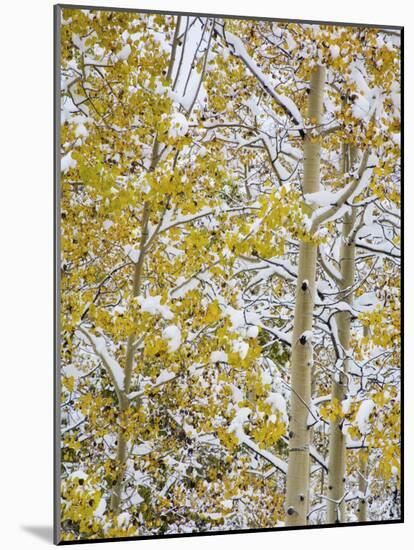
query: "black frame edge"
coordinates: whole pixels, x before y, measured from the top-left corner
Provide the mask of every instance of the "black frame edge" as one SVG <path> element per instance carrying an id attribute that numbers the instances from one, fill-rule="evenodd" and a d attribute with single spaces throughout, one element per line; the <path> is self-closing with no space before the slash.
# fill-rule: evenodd
<path id="1" fill-rule="evenodd" d="M 316 24 L 342 26 L 359 26 L 371 28 L 383 28 L 395 30 L 402 30 L 404 27 L 400 25 L 392 25 L 334 21 L 301 19 L 289 18 L 282 18 L 263 16 L 212 13 L 204 12 L 190 12 L 171 10 L 163 10 L 138 8 L 121 7 L 99 6 L 60 3 L 56 5 L 62 9 L 72 9 L 106 11 L 118 11 L 132 13 L 144 13 L 149 14 L 172 15 L 208 17 L 214 17 L 230 19 L 271 21 L 289 23 Z"/>

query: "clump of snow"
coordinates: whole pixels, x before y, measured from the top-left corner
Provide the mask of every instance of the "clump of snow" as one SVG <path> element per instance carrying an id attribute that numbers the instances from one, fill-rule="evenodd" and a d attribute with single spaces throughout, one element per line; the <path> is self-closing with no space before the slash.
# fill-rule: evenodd
<path id="1" fill-rule="evenodd" d="M 373 311 L 379 302 L 375 292 L 371 291 L 364 294 L 356 298 L 355 303 L 355 308 L 359 311 Z"/>
<path id="2" fill-rule="evenodd" d="M 205 512 L 203 515 L 207 518 L 214 520 L 217 520 L 222 518 L 223 517 L 221 513 L 217 512 Z"/>
<path id="3" fill-rule="evenodd" d="M 122 512 L 122 513 L 118 515 L 117 522 L 119 527 L 126 526 L 129 524 L 131 517 L 130 513 L 128 512 Z"/>
<path id="4" fill-rule="evenodd" d="M 96 351 L 102 358 L 103 360 L 108 366 L 119 388 L 122 390 L 124 389 L 124 372 L 119 364 L 112 356 L 108 351 L 106 347 L 105 339 L 102 337 L 94 337 L 93 335 L 89 334 L 90 339 L 93 341 Z"/>
<path id="5" fill-rule="evenodd" d="M 370 104 L 368 100 L 362 95 L 358 95 L 354 101 L 351 109 L 352 111 L 352 115 L 356 118 L 360 119 L 366 122 L 368 122 L 370 114 Z"/>
<path id="6" fill-rule="evenodd" d="M 222 362 L 226 362 L 228 361 L 228 357 L 227 354 L 223 351 L 213 351 L 210 356 L 210 362 L 213 363 Z"/>
<path id="7" fill-rule="evenodd" d="M 131 53 L 131 46 L 128 44 L 127 43 L 117 55 L 118 60 L 121 61 L 127 60 L 129 56 Z"/>
<path id="8" fill-rule="evenodd" d="M 193 278 L 186 282 L 185 281 L 184 277 L 179 277 L 176 282 L 177 286 L 170 294 L 175 298 L 181 298 L 185 296 L 187 292 L 193 290 L 199 286 L 199 280 Z"/>
<path id="9" fill-rule="evenodd" d="M 262 109 L 258 107 L 258 103 L 257 100 L 252 97 L 245 101 L 244 103 L 252 112 L 256 117 L 260 117 L 262 114 Z"/>
<path id="10" fill-rule="evenodd" d="M 69 476 L 70 479 L 79 479 L 86 480 L 88 476 L 83 470 L 76 470 L 76 471 L 71 473 Z"/>
<path id="11" fill-rule="evenodd" d="M 340 49 L 338 45 L 331 45 L 330 48 L 330 53 L 333 59 L 336 59 L 339 55 L 340 53 Z"/>
<path id="12" fill-rule="evenodd" d="M 133 450 L 133 451 L 135 455 L 144 456 L 150 453 L 153 449 L 147 442 L 145 442 L 138 445 L 134 445 Z"/>
<path id="13" fill-rule="evenodd" d="M 287 424 L 288 420 L 287 409 L 286 402 L 283 396 L 279 393 L 271 392 L 267 398 L 266 401 L 271 407 L 274 412 L 278 412 L 281 416 L 283 421 Z"/>
<path id="14" fill-rule="evenodd" d="M 114 222 L 110 220 L 106 220 L 103 222 L 103 226 L 104 230 L 107 230 L 114 225 Z"/>
<path id="15" fill-rule="evenodd" d="M 352 307 L 347 303 L 343 301 L 340 301 L 334 306 L 337 311 L 345 312 L 349 312 L 352 313 L 353 311 Z"/>
<path id="16" fill-rule="evenodd" d="M 61 171 L 65 173 L 72 168 L 74 168 L 78 165 L 76 160 L 72 158 L 72 153 L 71 151 L 66 154 L 66 155 L 62 157 L 61 162 Z"/>
<path id="17" fill-rule="evenodd" d="M 185 116 L 181 113 L 173 113 L 170 118 L 170 123 L 169 136 L 174 138 L 184 136 L 188 131 L 188 122 Z"/>
<path id="18" fill-rule="evenodd" d="M 173 352 L 177 351 L 181 344 L 181 332 L 179 328 L 175 325 L 169 325 L 164 329 L 162 334 L 164 339 L 169 340 L 168 345 L 169 352 Z"/>
<path id="19" fill-rule="evenodd" d="M 373 224 L 375 220 L 374 213 L 375 209 L 375 205 L 374 204 L 370 204 L 365 208 L 363 218 L 364 216 L 364 223 L 369 226 Z"/>
<path id="20" fill-rule="evenodd" d="M 222 502 L 222 506 L 226 509 L 232 509 L 233 505 L 233 501 L 231 499 L 227 499 L 223 501 Z"/>
<path id="21" fill-rule="evenodd" d="M 148 297 L 141 296 L 137 296 L 136 300 L 140 306 L 141 311 L 149 313 L 153 315 L 161 314 L 163 318 L 167 320 L 171 320 L 174 316 L 169 307 L 164 304 L 161 304 L 162 297 L 158 295 L 159 296 L 146 296 Z"/>
<path id="22" fill-rule="evenodd" d="M 72 41 L 75 46 L 83 53 L 85 53 L 87 49 L 86 42 L 88 37 L 86 36 L 82 38 L 77 34 L 73 33 L 72 36 Z"/>
<path id="23" fill-rule="evenodd" d="M 286 32 L 285 31 L 284 36 L 286 40 L 289 51 L 290 51 L 294 50 L 297 46 L 297 43 L 290 32 Z"/>
<path id="24" fill-rule="evenodd" d="M 261 318 L 259 314 L 253 311 L 249 311 L 245 312 L 245 318 L 247 323 L 253 325 L 259 325 L 261 321 Z"/>
<path id="25" fill-rule="evenodd" d="M 77 368 L 72 363 L 67 365 L 63 368 L 63 372 L 65 376 L 70 377 L 72 376 L 75 380 L 81 377 L 85 374 L 84 372 Z"/>
<path id="26" fill-rule="evenodd" d="M 327 191 L 317 191 L 319 192 L 309 193 L 304 195 L 305 203 L 311 206 L 321 207 L 325 206 L 334 205 L 338 199 L 337 194 L 333 192 Z"/>
<path id="27" fill-rule="evenodd" d="M 87 137 L 89 133 L 87 129 L 84 124 L 81 123 L 77 125 L 75 132 L 75 136 L 78 137 Z"/>
<path id="28" fill-rule="evenodd" d="M 155 382 L 156 386 L 162 384 L 171 380 L 176 376 L 174 372 L 169 371 L 165 369 L 162 369 L 160 373 Z"/>
<path id="29" fill-rule="evenodd" d="M 257 326 L 252 326 L 248 327 L 246 334 L 248 338 L 256 338 L 258 335 L 259 330 Z"/>
<path id="30" fill-rule="evenodd" d="M 242 435 L 244 435 L 243 425 L 247 422 L 251 413 L 251 409 L 247 407 L 243 407 L 236 409 L 236 414 L 229 427 L 229 432 L 234 433 L 240 440 Z"/>
<path id="31" fill-rule="evenodd" d="M 236 353 L 238 352 L 242 360 L 246 357 L 247 354 L 249 349 L 249 345 L 248 343 L 241 340 L 238 340 L 233 343 L 233 349 Z"/>
<path id="32" fill-rule="evenodd" d="M 261 379 L 263 384 L 266 385 L 267 383 L 269 386 L 272 382 L 272 376 L 268 370 L 265 370 L 261 372 Z"/>
<path id="33" fill-rule="evenodd" d="M 99 518 L 103 516 L 106 510 L 106 500 L 103 498 L 101 498 L 98 505 L 93 514 L 94 516 Z"/>
<path id="34" fill-rule="evenodd" d="M 230 306 L 225 309 L 224 313 L 231 318 L 230 319 L 230 320 L 232 324 L 232 330 L 234 331 L 241 327 L 245 325 L 245 319 L 243 311 L 239 310 L 236 309 Z"/>
<path id="35" fill-rule="evenodd" d="M 135 249 L 129 245 L 125 245 L 127 246 L 124 246 L 124 252 L 125 254 L 132 262 L 137 263 L 140 255 L 140 251 L 136 249 Z"/>
<path id="36" fill-rule="evenodd" d="M 235 405 L 244 400 L 244 396 L 242 392 L 238 386 L 232 385 L 231 390 L 232 388 L 232 400 Z"/>
<path id="37" fill-rule="evenodd" d="M 198 434 L 197 433 L 197 432 L 192 425 L 186 422 L 183 423 L 183 428 L 187 436 L 191 437 L 192 438 L 196 438 Z"/>
<path id="38" fill-rule="evenodd" d="M 369 432 L 369 417 L 375 405 L 375 404 L 371 399 L 367 399 L 362 402 L 357 413 L 356 417 L 356 421 L 358 425 L 359 431 L 364 435 Z"/>
<path id="39" fill-rule="evenodd" d="M 143 501 L 144 503 L 144 498 L 137 492 L 139 491 L 135 491 L 131 497 L 130 496 L 130 501 L 132 505 L 140 505 Z"/>
<path id="40" fill-rule="evenodd" d="M 350 397 L 345 398 L 347 399 L 342 400 L 341 406 L 344 414 L 348 414 L 350 410 L 351 402 L 352 402 Z"/>

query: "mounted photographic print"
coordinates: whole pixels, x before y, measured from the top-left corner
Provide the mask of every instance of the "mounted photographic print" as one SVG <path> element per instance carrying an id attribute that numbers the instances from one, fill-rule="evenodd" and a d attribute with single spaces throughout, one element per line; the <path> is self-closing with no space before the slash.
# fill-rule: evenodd
<path id="1" fill-rule="evenodd" d="M 401 141 L 402 27 L 271 19 L 62 5 L 55 7 L 56 254 L 55 491 L 55 543 L 65 543 L 243 532 L 403 521 L 401 468 Z"/>

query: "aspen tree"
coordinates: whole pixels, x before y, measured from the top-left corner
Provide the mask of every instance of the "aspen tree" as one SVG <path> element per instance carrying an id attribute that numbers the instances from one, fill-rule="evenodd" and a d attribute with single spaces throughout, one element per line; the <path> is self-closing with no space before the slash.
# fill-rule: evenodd
<path id="1" fill-rule="evenodd" d="M 367 521 L 367 503 L 366 496 L 368 485 L 368 470 L 369 448 L 361 448 L 358 453 L 358 486 L 359 500 L 357 510 L 357 516 L 359 522 L 363 522 Z M 369 327 L 364 326 L 363 331 L 364 338 L 369 338 Z"/>
<path id="2" fill-rule="evenodd" d="M 127 454 L 127 441 L 124 435 L 122 427 L 118 431 L 118 440 L 116 461 L 118 470 L 116 479 L 116 483 L 111 498 L 111 508 L 114 513 L 118 513 L 121 499 L 123 481 L 125 473 L 125 465 Z M 142 281 L 145 252 L 145 246 L 148 235 L 149 205 L 145 203 L 143 209 L 141 227 L 140 254 L 134 268 L 133 283 L 131 298 L 138 296 Z M 128 336 L 126 356 L 125 375 L 124 388 L 127 395 L 129 391 L 134 362 L 135 342 L 137 335 L 133 333 Z M 129 402 L 126 398 L 121 405 L 121 413 L 129 406 Z"/>
<path id="3" fill-rule="evenodd" d="M 148 201 L 143 206 L 141 225 L 141 234 L 138 260 L 134 267 L 133 279 L 131 297 L 131 301 L 139 295 L 143 277 L 143 272 L 148 234 L 148 226 L 150 214 L 150 205 Z M 127 443 L 121 426 L 118 435 L 117 455 L 116 460 L 118 470 L 114 490 L 111 496 L 111 509 L 116 515 L 118 512 L 122 494 L 122 488 L 125 472 L 127 453 Z M 134 357 L 136 350 L 136 340 L 138 335 L 133 332 L 128 336 L 126 352 L 125 367 L 125 395 L 129 392 L 134 364 Z M 176 55 L 177 42 L 181 18 L 179 15 L 176 22 L 167 74 L 167 80 L 171 81 L 172 73 Z M 155 136 L 152 151 L 149 172 L 154 172 L 158 162 L 159 156 L 159 144 L 157 136 Z M 121 408 L 121 413 L 125 410 L 129 403 L 127 400 Z"/>
<path id="4" fill-rule="evenodd" d="M 339 416 L 330 422 L 328 483 L 327 523 L 341 523 L 346 521 L 345 491 L 346 463 L 346 436 L 342 431 L 343 419 Z M 355 276 L 355 245 L 348 237 L 354 226 L 356 217 L 355 208 L 349 213 L 345 213 L 342 229 L 340 248 L 340 269 L 341 277 L 339 282 L 340 298 L 351 307 L 353 302 L 353 287 Z M 341 403 L 346 395 L 347 373 L 349 362 L 349 350 L 351 335 L 351 324 L 352 314 L 348 311 L 342 311 L 337 314 L 337 321 L 339 341 L 342 347 L 345 358 L 342 365 L 340 373 L 334 373 L 332 384 L 332 401 Z M 355 154 L 354 148 L 344 145 L 343 150 L 343 173 L 349 172 Z"/>
<path id="5" fill-rule="evenodd" d="M 368 449 L 360 449 L 358 456 L 358 490 L 360 495 L 359 500 L 357 511 L 358 522 L 363 522 L 367 521 L 367 508 L 366 493 L 368 485 L 367 479 L 368 471 Z"/>
<path id="6" fill-rule="evenodd" d="M 62 13 L 61 240 L 61 323 L 62 423 L 61 528 L 63 541 L 274 527 L 286 519 L 287 526 L 326 523 L 328 465 L 338 489 L 332 521 L 345 521 L 344 484 L 354 493 L 346 505 L 360 521 L 399 518 L 399 229 L 400 207 L 399 183 L 398 38 L 377 29 L 343 28 L 212 18 L 177 17 L 91 10 L 63 9 Z M 358 275 L 350 288 L 342 280 L 344 265 L 340 243 L 347 224 L 354 226 L 346 241 L 354 240 Z M 346 402 L 332 401 L 331 385 L 341 381 Z M 352 313 L 351 342 L 346 343 L 343 311 Z M 353 146 L 360 151 L 360 168 L 350 158 Z M 345 372 L 348 378 L 332 380 L 332 371 Z M 329 422 L 333 443 L 329 458 Z M 343 302 L 353 293 L 353 306 Z"/>
<path id="7" fill-rule="evenodd" d="M 314 306 L 317 250 L 317 245 L 311 242 L 300 242 L 298 272 L 291 360 L 291 384 L 292 388 L 289 433 L 289 451 L 286 505 L 286 522 L 288 526 L 307 524 L 309 480 L 309 456 L 310 431 L 308 427 L 308 420 L 311 395 L 311 377 L 313 353 L 312 342 L 313 310 Z M 304 163 L 303 194 L 318 192 L 320 186 L 320 152 L 321 146 L 320 137 L 314 137 L 307 134 L 304 141 Z M 308 116 L 315 125 L 320 124 L 322 115 L 325 77 L 325 67 L 318 66 L 312 71 L 308 103 Z"/>

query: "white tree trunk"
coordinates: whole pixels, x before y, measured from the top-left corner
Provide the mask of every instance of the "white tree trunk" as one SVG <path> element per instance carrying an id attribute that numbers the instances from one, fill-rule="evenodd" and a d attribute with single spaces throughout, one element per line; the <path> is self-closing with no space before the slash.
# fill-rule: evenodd
<path id="1" fill-rule="evenodd" d="M 358 521 L 363 522 L 367 521 L 367 510 L 366 493 L 367 489 L 368 461 L 368 449 L 361 449 L 359 452 L 358 487 L 361 496 L 359 500 L 357 512 Z"/>
<path id="2" fill-rule="evenodd" d="M 337 418 L 330 423 L 328 475 L 328 490 L 327 523 L 341 523 L 346 522 L 346 509 L 344 496 L 346 475 L 346 437 L 342 431 L 343 418 Z M 340 299 L 352 306 L 353 300 L 353 288 L 355 277 L 355 244 L 349 241 L 348 237 L 355 223 L 355 209 L 352 212 L 344 216 L 340 249 L 340 270 L 341 274 L 340 289 Z M 351 323 L 352 313 L 344 311 L 337 314 L 338 337 L 341 345 L 347 354 L 349 349 L 351 334 Z M 332 383 L 331 398 L 342 402 L 346 395 L 347 373 L 349 360 L 345 359 L 342 365 L 342 373 L 333 378 Z M 350 150 L 348 146 L 343 147 L 343 172 L 350 171 L 355 150 Z"/>
<path id="3" fill-rule="evenodd" d="M 117 472 L 115 485 L 111 496 L 110 505 L 111 511 L 115 514 L 119 513 L 121 499 L 126 467 L 127 455 L 127 442 L 121 428 L 118 433 L 116 462 Z M 138 261 L 135 265 L 131 298 L 135 298 L 139 294 L 143 276 L 143 270 L 145 255 L 145 247 L 148 236 L 148 226 L 150 211 L 150 207 L 149 203 L 145 203 L 143 207 L 143 211 L 141 223 L 141 230 L 140 253 Z M 133 371 L 135 350 L 134 345 L 137 335 L 133 333 L 128 336 L 125 365 L 125 394 L 128 394 Z M 167 79 L 171 82 L 177 48 L 178 36 L 180 27 L 181 17 L 178 15 L 176 23 L 168 69 L 167 74 Z M 154 171 L 158 163 L 159 157 L 159 143 L 156 135 L 153 144 L 151 163 L 148 171 Z M 121 406 L 120 410 L 121 414 L 129 405 L 128 401 Z"/>
<path id="4" fill-rule="evenodd" d="M 368 485 L 367 476 L 368 478 L 368 469 L 369 449 L 362 449 L 359 451 L 358 460 L 359 465 L 358 472 L 358 488 L 360 495 L 357 512 L 358 520 L 359 522 L 363 522 L 367 521 L 367 507 L 366 496 Z M 365 338 L 369 336 L 369 327 L 364 326 L 363 333 Z"/>
<path id="5" fill-rule="evenodd" d="M 116 459 L 117 471 L 116 482 L 111 497 L 111 509 L 114 514 L 118 513 L 121 500 L 122 490 L 125 474 L 127 454 L 127 441 L 124 435 L 122 428 L 120 428 L 118 433 L 117 446 L 117 455 Z M 139 295 L 142 279 L 145 254 L 145 245 L 148 237 L 149 203 L 144 203 L 141 225 L 141 232 L 140 253 L 139 258 L 134 268 L 133 284 L 131 298 L 134 298 Z M 124 373 L 125 377 L 124 387 L 126 396 L 129 392 L 134 363 L 134 356 L 135 352 L 134 345 L 137 335 L 133 333 L 128 336 L 126 355 L 125 369 Z M 129 404 L 127 400 L 120 406 L 120 413 L 124 412 Z"/>
<path id="6" fill-rule="evenodd" d="M 291 394 L 289 440 L 289 450 L 286 503 L 286 526 L 306 525 L 308 512 L 309 473 L 310 459 L 309 455 L 310 433 L 308 424 L 311 396 L 311 376 L 313 352 L 311 339 L 307 333 L 312 330 L 313 322 L 317 252 L 317 245 L 301 242 L 299 252 L 299 259 L 291 359 Z M 307 134 L 304 141 L 304 161 L 303 194 L 320 191 L 320 137 L 314 138 Z M 325 67 L 317 66 L 311 76 L 307 116 L 320 125 L 323 109 L 323 95 L 325 79 Z"/>

